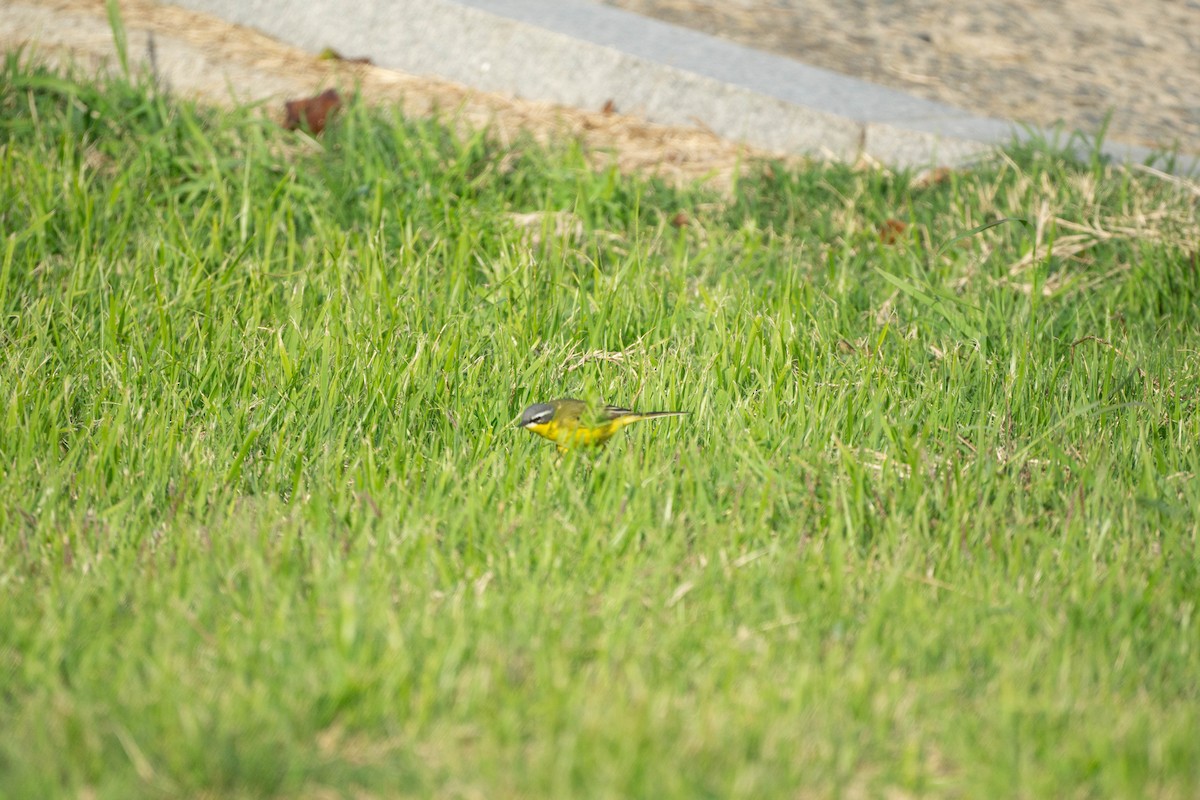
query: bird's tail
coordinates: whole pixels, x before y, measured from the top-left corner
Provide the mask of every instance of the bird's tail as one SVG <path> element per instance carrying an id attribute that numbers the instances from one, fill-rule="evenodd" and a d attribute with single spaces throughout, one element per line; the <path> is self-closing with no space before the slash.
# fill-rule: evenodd
<path id="1" fill-rule="evenodd" d="M 690 412 L 684 411 L 655 411 L 651 412 L 631 412 L 630 416 L 639 420 L 666 417 L 687 415 Z"/>

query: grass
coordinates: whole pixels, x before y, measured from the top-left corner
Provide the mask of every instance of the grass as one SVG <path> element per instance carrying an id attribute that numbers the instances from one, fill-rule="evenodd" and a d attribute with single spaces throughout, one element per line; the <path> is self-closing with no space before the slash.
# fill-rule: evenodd
<path id="1" fill-rule="evenodd" d="M 1200 522 L 1200 279 L 1196 193 L 1177 181 L 1031 146 L 929 182 L 899 171 L 750 164 L 730 195 L 593 170 L 580 148 L 453 136 L 444 125 L 353 104 L 319 142 L 278 129 L 253 109 L 213 112 L 118 79 L 100 83 L 22 65 L 10 55 L 0 77 L 0 797 L 167 797 L 1194 797 L 1200 782 Z M 568 454 L 511 426 L 525 404 L 565 394 L 692 413 L 631 428 L 595 457 Z"/>

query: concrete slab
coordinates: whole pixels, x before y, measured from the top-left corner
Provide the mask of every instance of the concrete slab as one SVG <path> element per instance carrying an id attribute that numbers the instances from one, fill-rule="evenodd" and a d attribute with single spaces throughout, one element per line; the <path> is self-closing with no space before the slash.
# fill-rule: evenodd
<path id="1" fill-rule="evenodd" d="M 1000 143 L 1045 133 L 1023 129 L 1006 121 L 976 117 L 960 110 L 587 0 L 365 0 L 350 7 L 340 0 L 172 0 L 179 5 L 257 29 L 287 43 L 315 52 L 329 46 L 349 57 L 368 57 L 377 65 L 456 81 L 479 89 L 595 110 L 611 100 L 620 111 L 665 124 L 699 124 L 722 136 L 768 150 L 852 160 L 864 155 L 887 164 L 915 167 L 968 162 Z M 1105 147 L 1122 160 L 1146 160 L 1152 153 L 1134 146 Z"/>

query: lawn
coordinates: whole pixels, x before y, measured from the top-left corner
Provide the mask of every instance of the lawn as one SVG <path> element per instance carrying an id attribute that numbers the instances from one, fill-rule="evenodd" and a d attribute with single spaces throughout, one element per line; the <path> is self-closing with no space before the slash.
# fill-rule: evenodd
<path id="1" fill-rule="evenodd" d="M 214 111 L 119 78 L 100 83 L 9 59 L 0 83 L 0 798 L 332 798 L 1195 797 L 1200 791 L 1200 190 L 1194 182 L 1094 158 L 1074 162 L 1047 144 L 1011 149 L 970 169 L 923 174 L 820 164 L 745 163 L 731 191 L 597 170 L 577 143 L 510 142 L 352 102 L 319 139 L 281 129 L 256 108 Z M 598 454 L 567 453 L 513 425 L 528 403 L 564 396 L 691 413 L 629 427 Z"/>

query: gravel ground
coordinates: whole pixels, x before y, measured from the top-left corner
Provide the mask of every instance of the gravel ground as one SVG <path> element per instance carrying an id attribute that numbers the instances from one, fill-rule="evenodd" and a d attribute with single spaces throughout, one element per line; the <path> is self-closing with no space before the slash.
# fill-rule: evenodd
<path id="1" fill-rule="evenodd" d="M 1140 0 L 1136 3 L 1099 0 L 820 0 L 601 0 L 612 5 L 784 55 L 817 66 L 951 104 L 979 114 L 1049 126 L 1062 122 L 1069 128 L 1096 134 L 1111 111 L 1108 139 L 1200 154 L 1200 0 Z"/>

